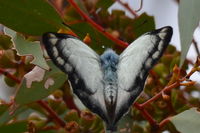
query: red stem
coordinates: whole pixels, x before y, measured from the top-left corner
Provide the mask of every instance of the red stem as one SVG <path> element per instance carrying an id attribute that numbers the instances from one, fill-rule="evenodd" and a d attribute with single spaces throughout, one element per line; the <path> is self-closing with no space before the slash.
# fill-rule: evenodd
<path id="1" fill-rule="evenodd" d="M 125 48 L 126 47 L 128 46 L 128 43 L 118 39 L 112 36 L 112 35 L 105 31 L 105 29 L 95 22 L 82 11 L 74 1 L 75 0 L 68 0 L 68 1 L 75 9 L 80 15 L 81 16 L 91 25 L 95 28 L 105 36 L 109 39 L 116 43 L 118 45 Z"/>
<path id="2" fill-rule="evenodd" d="M 170 120 L 170 117 L 168 117 L 160 122 L 159 124 L 155 121 L 157 120 L 153 120 L 155 119 L 146 111 L 144 107 L 137 103 L 134 103 L 134 107 L 136 107 L 139 111 L 140 109 L 140 113 L 141 112 L 143 117 L 147 120 L 148 120 L 151 126 L 154 127 L 156 128 L 154 129 L 158 129 L 161 128 L 166 125 L 166 122 L 167 124 Z"/>
<path id="3" fill-rule="evenodd" d="M 80 114 L 80 111 L 75 104 L 73 99 L 73 97 L 68 95 L 68 96 L 64 96 L 63 99 L 65 103 L 69 109 L 75 109 Z M 68 97 L 69 96 L 69 97 Z"/>
<path id="4" fill-rule="evenodd" d="M 159 124 L 159 128 L 161 128 L 167 124 L 169 121 L 170 123 L 170 117 L 165 118 L 167 119 L 162 120 Z"/>
<path id="5" fill-rule="evenodd" d="M 17 82 L 18 83 L 20 83 L 22 81 L 13 75 L 9 73 L 4 69 L 0 68 L 0 73 L 4 74 L 4 75 L 13 80 Z"/>
<path id="6" fill-rule="evenodd" d="M 53 119 L 54 120 L 56 120 L 54 121 L 60 125 L 60 126 L 65 127 L 65 122 L 61 119 L 59 117 L 54 111 L 55 110 L 53 110 L 49 107 L 47 103 L 41 100 L 37 101 L 37 103 L 41 105 L 49 114 Z"/>
<path id="7" fill-rule="evenodd" d="M 156 127 L 159 125 L 157 123 L 150 114 L 146 111 L 144 107 L 143 107 L 139 104 L 138 103 L 134 103 L 134 105 L 139 111 L 140 109 L 140 111 L 145 119 L 149 121 L 150 125 L 154 126 L 152 127 Z"/>
<path id="8" fill-rule="evenodd" d="M 173 88 L 175 88 L 179 86 L 180 84 L 178 81 L 166 87 L 161 91 L 153 97 L 148 100 L 139 106 L 142 106 L 143 107 L 154 101 L 160 97 L 161 97 L 163 92 L 166 92 L 172 89 Z"/>
<path id="9" fill-rule="evenodd" d="M 116 1 L 127 9 L 133 16 L 138 17 L 137 13 L 133 10 L 132 10 L 128 4 L 123 2 L 120 0 L 116 0 Z"/>

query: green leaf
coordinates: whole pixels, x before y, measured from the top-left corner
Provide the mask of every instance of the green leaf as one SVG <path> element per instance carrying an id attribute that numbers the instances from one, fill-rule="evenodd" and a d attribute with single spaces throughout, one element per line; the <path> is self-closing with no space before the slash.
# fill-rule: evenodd
<path id="1" fill-rule="evenodd" d="M 74 0 L 75 2 L 82 11 L 84 11 L 88 16 L 89 14 L 84 4 L 84 1 L 80 0 Z"/>
<path id="2" fill-rule="evenodd" d="M 0 117 L 9 107 L 9 105 L 7 104 L 1 104 L 0 107 Z"/>
<path id="3" fill-rule="evenodd" d="M 110 28 L 114 29 L 120 32 L 120 37 L 124 38 L 122 39 L 130 43 L 135 39 L 142 35 L 143 34 L 147 32 L 151 31 L 155 29 L 155 25 L 154 18 L 153 16 L 149 16 L 145 13 L 142 14 L 138 17 L 134 19 L 132 19 L 126 16 L 124 11 L 118 10 L 113 10 L 111 15 L 108 14 L 104 12 L 102 12 L 104 20 L 101 21 L 105 21 L 103 22 L 108 23 Z M 110 19 L 106 20 L 108 19 L 106 18 L 112 18 Z M 106 14 L 105 16 L 103 15 Z"/>
<path id="4" fill-rule="evenodd" d="M 22 133 L 26 131 L 27 131 L 27 122 L 25 121 L 19 121 L 21 122 L 16 122 L 11 124 L 5 125 L 0 126 L 0 131 L 3 133 Z"/>
<path id="5" fill-rule="evenodd" d="M 50 130 L 46 131 L 39 131 L 36 133 L 58 133 L 58 132 L 53 130 Z"/>
<path id="6" fill-rule="evenodd" d="M 5 29 L 6 34 L 7 34 L 12 37 L 12 40 L 17 51 L 20 56 L 31 55 L 34 57 L 33 61 L 30 63 L 37 65 L 42 68 L 46 69 L 47 71 L 49 68 L 49 67 L 46 62 L 43 56 L 43 53 L 39 42 L 33 42 L 26 40 L 25 40 L 23 36 L 10 29 L 6 28 Z"/>
<path id="7" fill-rule="evenodd" d="M 199 5 L 200 7 L 200 0 L 182 0 L 180 1 L 179 14 L 178 16 L 179 22 L 180 37 L 181 43 L 181 57 L 180 66 L 182 66 L 186 57 L 188 51 L 192 41 L 193 37 L 193 34 L 196 27 L 197 29 L 198 24 L 200 20 L 200 16 L 199 14 L 200 10 Z"/>
<path id="8" fill-rule="evenodd" d="M 89 44 L 89 48 L 90 47 L 96 51 L 98 53 L 102 53 L 105 49 L 106 48 L 110 48 L 112 47 L 114 43 L 109 39 L 105 37 L 105 36 L 98 32 L 92 27 L 88 23 L 84 22 L 81 22 L 81 23 L 70 25 L 71 27 L 77 34 L 80 38 L 84 38 L 86 36 L 86 32 L 87 34 L 88 32 L 91 39 L 91 44 Z M 104 46 L 104 48 L 101 47 Z"/>
<path id="9" fill-rule="evenodd" d="M 58 14 L 53 7 L 44 0 L 0 0 L 0 23 L 18 32 L 19 32 L 31 35 L 41 35 L 46 32 L 49 31 L 55 32 L 60 28 L 63 26 L 61 17 Z"/>
<path id="10" fill-rule="evenodd" d="M 54 66 L 52 62 L 50 62 L 47 64 L 51 67 L 51 71 L 47 71 L 44 76 L 44 79 L 40 82 L 33 82 L 31 87 L 29 88 L 27 88 L 25 78 L 22 83 L 22 84 L 19 89 L 19 90 L 16 95 L 15 100 L 17 104 L 25 104 L 39 100 L 44 98 L 51 94 L 54 91 L 63 85 L 63 83 L 67 80 L 66 76 L 67 75 L 62 72 L 55 66 Z M 45 88 L 45 86 L 44 86 L 46 82 L 49 78 L 53 79 L 53 84 L 48 87 L 50 88 Z"/>
<path id="11" fill-rule="evenodd" d="M 170 121 L 175 125 L 176 129 L 182 133 L 199 133 L 200 129 L 200 112 L 197 111 L 196 108 L 192 108 L 189 110 L 187 110 L 173 117 L 172 117 Z"/>
<path id="12" fill-rule="evenodd" d="M 136 38 L 140 36 L 145 33 L 155 29 L 154 17 L 153 16 L 149 16 L 145 13 L 143 13 L 143 14 L 138 17 L 139 18 L 134 19 L 133 23 L 131 24 L 133 27 L 134 33 Z"/>
<path id="13" fill-rule="evenodd" d="M 0 119 L 0 126 L 6 123 L 7 122 L 21 113 L 22 113 L 27 110 L 27 107 L 25 106 L 21 107 L 23 106 L 19 107 L 14 111 L 15 112 L 11 114 L 8 109 L 3 113 L 1 114 Z"/>
<path id="14" fill-rule="evenodd" d="M 114 2 L 113 0 L 105 0 L 107 1 L 102 0 L 98 0 L 97 5 L 96 3 L 96 7 L 98 7 L 103 8 L 107 10 Z"/>

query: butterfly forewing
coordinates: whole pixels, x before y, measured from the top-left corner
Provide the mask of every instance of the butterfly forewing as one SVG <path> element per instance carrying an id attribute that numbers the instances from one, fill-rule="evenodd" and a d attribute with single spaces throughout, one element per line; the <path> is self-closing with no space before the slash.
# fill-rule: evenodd
<path id="1" fill-rule="evenodd" d="M 48 53 L 48 54 L 54 63 L 63 71 L 68 74 L 68 78 L 73 89 L 73 91 L 86 106 L 94 112 L 96 113 L 100 112 L 103 114 L 99 116 L 106 117 L 104 116 L 106 113 L 105 106 L 103 95 L 101 95 L 103 90 L 102 77 L 103 77 L 102 72 L 100 67 L 99 56 L 94 51 L 81 41 L 78 39 L 72 36 L 63 34 L 53 33 L 47 33 L 43 35 L 43 43 L 45 46 Z"/>
<path id="2" fill-rule="evenodd" d="M 120 56 L 119 61 L 117 75 L 118 73 L 118 90 L 120 94 L 117 99 L 118 99 L 117 103 L 116 112 L 117 119 L 119 119 L 124 113 L 128 111 L 128 109 L 135 100 L 140 94 L 143 90 L 145 81 L 148 75 L 148 72 L 153 66 L 160 58 L 169 43 L 170 40 L 172 36 L 172 28 L 170 27 L 165 27 L 151 32 L 149 32 L 143 35 L 137 39 L 126 48 Z"/>

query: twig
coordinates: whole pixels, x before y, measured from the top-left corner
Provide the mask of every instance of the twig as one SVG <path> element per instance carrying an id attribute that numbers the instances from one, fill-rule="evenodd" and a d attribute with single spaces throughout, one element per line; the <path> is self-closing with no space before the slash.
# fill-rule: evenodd
<path id="1" fill-rule="evenodd" d="M 5 70 L 6 69 L 0 68 L 0 73 L 1 73 L 11 79 L 18 83 L 22 82 L 21 81 L 21 80 L 16 77 Z"/>
<path id="2" fill-rule="evenodd" d="M 41 105 L 49 114 L 53 119 L 54 120 L 56 120 L 54 121 L 62 127 L 66 126 L 65 125 L 65 122 L 61 119 L 59 117 L 48 105 L 47 103 L 41 100 L 37 101 L 37 103 Z"/>
<path id="3" fill-rule="evenodd" d="M 179 86 L 180 84 L 178 81 L 166 87 L 161 91 L 150 99 L 145 102 L 142 104 L 140 105 L 143 107 L 156 100 L 160 97 L 161 97 L 163 92 L 166 92 L 172 89 L 173 88 L 175 88 Z"/>
<path id="4" fill-rule="evenodd" d="M 162 97 L 162 93 L 165 92 L 169 91 L 173 88 L 180 87 L 178 86 L 184 85 L 182 86 L 188 85 L 192 85 L 196 82 L 191 81 L 187 83 L 180 83 L 187 80 L 194 72 L 198 71 L 199 68 L 195 66 L 187 75 L 184 75 L 186 76 L 182 78 L 170 85 L 165 87 L 164 89 L 154 96 L 142 104 L 140 105 L 143 107 L 159 98 L 161 95 Z M 197 63 L 199 63 L 198 61 L 200 60 L 198 57 L 197 60 L 196 65 L 200 65 Z"/>
<path id="5" fill-rule="evenodd" d="M 128 10 L 133 16 L 138 17 L 137 13 L 133 10 L 132 10 L 128 4 L 123 2 L 120 0 L 116 0 L 116 1 Z"/>
<path id="6" fill-rule="evenodd" d="M 134 103 L 134 105 L 139 111 L 140 109 L 140 111 L 142 114 L 144 118 L 148 120 L 151 126 L 156 127 L 158 126 L 158 124 L 153 118 L 145 109 L 144 107 L 137 103 Z"/>
<path id="7" fill-rule="evenodd" d="M 155 129 L 157 129 L 161 128 L 167 123 L 170 121 L 170 117 L 168 117 L 163 120 L 159 123 L 157 123 L 157 121 L 146 111 L 144 107 L 137 103 L 134 103 L 134 107 L 136 107 L 139 111 L 140 109 L 140 113 L 141 112 L 143 117 L 148 121 L 149 121 L 150 125 Z"/>
<path id="8" fill-rule="evenodd" d="M 166 118 L 159 123 L 159 128 L 161 128 L 166 125 L 166 123 L 170 122 L 170 117 L 168 117 Z"/>
<path id="9" fill-rule="evenodd" d="M 134 11 L 137 12 L 138 12 L 142 9 L 143 5 L 143 0 L 140 0 L 140 7 L 136 10 Z"/>
<path id="10" fill-rule="evenodd" d="M 197 55 L 200 56 L 199 48 L 198 47 L 197 42 L 193 39 L 192 41 L 194 45 Z"/>
<path id="11" fill-rule="evenodd" d="M 74 1 L 75 0 L 68 0 L 68 1 L 75 9 L 80 15 L 81 16 L 91 25 L 105 36 L 109 39 L 116 43 L 118 45 L 125 48 L 126 47 L 128 46 L 128 43 L 118 39 L 114 37 L 109 33 L 105 31 L 105 29 L 95 22 L 81 10 L 78 6 Z"/>
<path id="12" fill-rule="evenodd" d="M 70 109 L 75 109 L 80 114 L 80 111 L 75 104 L 73 99 L 73 97 L 68 95 L 68 96 L 63 96 L 63 99 L 67 107 Z M 69 96 L 69 97 L 68 96 Z"/>

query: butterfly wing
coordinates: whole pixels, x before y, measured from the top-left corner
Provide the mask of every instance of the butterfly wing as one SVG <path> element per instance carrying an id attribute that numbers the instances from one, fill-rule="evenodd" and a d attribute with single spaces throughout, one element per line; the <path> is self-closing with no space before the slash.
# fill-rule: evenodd
<path id="1" fill-rule="evenodd" d="M 106 119 L 106 115 L 105 117 L 106 112 L 104 100 L 103 95 L 103 86 L 102 82 L 103 76 L 100 65 L 100 60 L 99 55 L 97 55 L 94 51 L 81 41 L 78 39 L 70 35 L 55 33 L 47 33 L 43 35 L 43 43 L 45 46 L 48 53 L 48 54 L 54 63 L 63 71 L 68 74 L 68 78 L 70 82 L 74 92 L 81 100 L 89 109 L 98 114 L 103 118 Z"/>
<path id="2" fill-rule="evenodd" d="M 118 71 L 117 70 L 118 78 L 118 95 L 115 113 L 117 122 L 120 119 L 123 114 L 127 112 L 129 108 L 142 91 L 144 86 L 145 81 L 148 75 L 148 72 L 159 59 L 162 55 L 168 44 L 171 39 L 172 33 L 172 28 L 170 27 L 165 27 L 151 32 L 149 32 L 143 35 L 137 39 L 126 48 L 120 56 L 119 58 Z"/>

